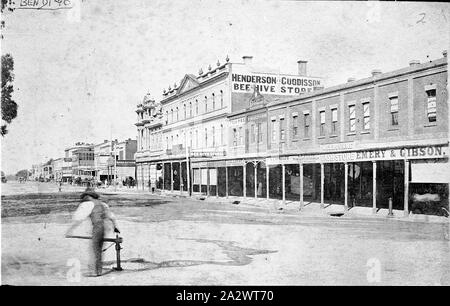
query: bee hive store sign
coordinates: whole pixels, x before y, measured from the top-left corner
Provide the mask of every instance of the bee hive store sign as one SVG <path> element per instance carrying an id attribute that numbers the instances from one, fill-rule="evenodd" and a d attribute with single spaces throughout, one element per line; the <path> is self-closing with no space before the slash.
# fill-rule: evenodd
<path id="1" fill-rule="evenodd" d="M 312 91 L 314 87 L 322 87 L 322 81 L 320 78 L 286 75 L 268 74 L 246 73 L 234 73 L 231 75 L 232 87 L 232 91 L 239 93 L 251 93 L 255 91 L 255 89 L 262 94 L 285 95 L 296 95 Z"/>

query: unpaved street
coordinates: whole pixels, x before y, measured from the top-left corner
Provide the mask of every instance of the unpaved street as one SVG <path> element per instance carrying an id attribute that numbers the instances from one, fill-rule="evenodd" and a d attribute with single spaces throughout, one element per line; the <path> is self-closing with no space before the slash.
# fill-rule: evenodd
<path id="1" fill-rule="evenodd" d="M 124 271 L 107 273 L 100 277 L 88 277 L 89 240 L 63 238 L 78 201 L 79 192 L 66 191 L 61 193 L 50 191 L 46 193 L 13 194 L 2 196 L 2 284 L 27 285 L 238 285 L 450 285 L 450 245 L 445 236 L 448 224 L 411 222 L 380 218 L 319 216 L 240 205 L 212 203 L 195 200 L 137 194 L 107 195 L 101 196 L 112 208 L 118 218 L 124 240 L 122 254 Z M 105 268 L 107 272 L 115 263 L 115 252 L 113 246 L 105 251 Z M 87 225 L 76 232 L 81 235 L 90 232 Z M 78 264 L 81 270 L 77 275 Z"/>

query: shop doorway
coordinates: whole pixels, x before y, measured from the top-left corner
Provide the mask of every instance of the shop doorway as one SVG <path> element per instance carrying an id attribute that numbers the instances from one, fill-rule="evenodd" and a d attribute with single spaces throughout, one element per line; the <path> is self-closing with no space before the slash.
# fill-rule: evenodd
<path id="1" fill-rule="evenodd" d="M 372 207 L 373 205 L 373 164 L 370 160 L 369 162 L 349 163 L 348 166 L 348 206 L 351 207 L 355 206 Z"/>
<path id="2" fill-rule="evenodd" d="M 320 176 L 321 178 L 320 164 L 304 164 L 303 171 L 303 187 L 304 191 L 303 195 L 304 197 L 304 201 L 315 202 L 320 202 L 321 193 L 320 186 Z"/>
<path id="3" fill-rule="evenodd" d="M 403 210 L 404 202 L 404 160 L 398 160 L 394 161 L 381 161 L 377 162 L 377 208 L 389 208 L 389 198 L 392 198 L 393 205 L 393 209 Z"/>
<path id="4" fill-rule="evenodd" d="M 324 165 L 324 202 L 331 204 L 344 204 L 345 198 L 345 165 L 342 163 L 329 163 Z"/>

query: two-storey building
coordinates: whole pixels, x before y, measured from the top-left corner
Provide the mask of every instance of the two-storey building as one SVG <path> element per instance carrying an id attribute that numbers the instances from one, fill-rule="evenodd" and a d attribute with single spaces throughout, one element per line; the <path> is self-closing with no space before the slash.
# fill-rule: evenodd
<path id="1" fill-rule="evenodd" d="M 293 97 L 312 90 L 313 88 L 321 85 L 321 78 L 307 78 L 305 74 L 306 61 L 299 61 L 299 65 L 305 73 L 294 76 L 283 74 L 262 72 L 253 65 L 251 56 L 243 56 L 243 63 L 231 63 L 227 58 L 223 64 L 218 61 L 214 68 L 210 65 L 206 71 L 200 70 L 197 76 L 190 74 L 185 75 L 179 85 L 175 84 L 164 91 L 162 100 L 157 104 L 148 94 L 137 107 L 138 120 L 136 124 L 138 131 L 138 151 L 136 155 L 138 184 L 141 189 L 149 189 L 153 186 L 159 189 L 175 191 L 186 191 L 213 194 L 219 192 L 220 181 L 219 166 L 224 164 L 229 148 L 231 122 L 228 117 L 231 113 L 248 107 L 249 100 L 253 99 L 254 90 L 268 95 L 267 102 L 279 98 Z M 244 136 L 242 127 L 236 127 L 235 136 L 242 141 Z M 241 160 L 231 161 L 227 164 L 240 164 Z"/>
<path id="2" fill-rule="evenodd" d="M 298 98 L 266 103 L 264 94 L 253 107 L 230 114 L 230 154 L 227 158 L 239 157 L 243 165 L 226 167 L 227 172 L 234 171 L 225 183 L 225 196 L 232 195 L 254 197 L 297 200 L 302 208 L 304 201 L 316 201 L 322 204 L 341 204 L 347 209 L 359 206 L 368 206 L 373 208 L 374 213 L 389 206 L 390 200 L 394 209 L 401 209 L 406 214 L 413 212 L 443 214 L 443 208 L 448 209 L 448 131 L 448 85 L 447 52 L 443 58 L 422 64 L 412 60 L 409 67 L 386 73 L 374 70 L 370 77 L 360 80 L 349 79 L 347 83 L 304 94 Z"/>

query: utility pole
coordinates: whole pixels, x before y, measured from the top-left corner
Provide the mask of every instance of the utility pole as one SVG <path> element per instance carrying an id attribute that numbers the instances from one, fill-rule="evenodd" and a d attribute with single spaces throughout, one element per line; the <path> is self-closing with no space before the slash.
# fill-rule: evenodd
<path id="1" fill-rule="evenodd" d="M 116 145 L 114 142 L 114 190 L 117 191 L 117 158 L 116 149 Z"/>

